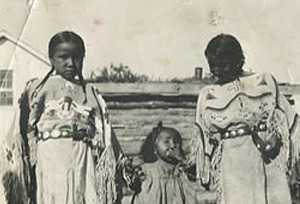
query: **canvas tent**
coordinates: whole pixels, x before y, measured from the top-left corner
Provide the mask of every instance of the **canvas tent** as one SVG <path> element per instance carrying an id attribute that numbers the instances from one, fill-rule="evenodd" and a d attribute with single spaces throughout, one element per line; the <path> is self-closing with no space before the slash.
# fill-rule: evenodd
<path id="1" fill-rule="evenodd" d="M 35 77 L 38 77 L 44 74 L 50 69 L 49 64 L 46 57 L 41 54 L 33 49 L 27 44 L 13 37 L 7 32 L 3 29 L 0 33 L 0 116 L 0 130 L 1 128 L 0 137 L 0 141 L 2 141 L 12 133 L 12 131 L 18 131 L 17 125 L 18 121 L 18 113 L 19 111 L 18 100 L 26 84 L 26 82 Z"/>
<path id="2" fill-rule="evenodd" d="M 300 7 L 299 1 L 293 0 L 288 2 L 280 0 L 247 0 L 243 1 L 237 0 L 226 1 L 222 0 L 151 0 L 126 0 L 122 1 L 110 0 L 91 0 L 87 1 L 77 0 L 34 0 L 32 8 L 24 25 L 21 38 L 46 54 L 48 40 L 56 32 L 67 29 L 76 31 L 84 38 L 87 48 L 87 53 L 85 63 L 85 69 L 88 73 L 97 68 L 109 66 L 111 62 L 115 64 L 124 63 L 136 72 L 147 74 L 156 78 L 188 77 L 193 75 L 194 67 L 203 67 L 207 72 L 208 68 L 203 52 L 209 40 L 218 33 L 231 33 L 238 37 L 242 44 L 246 55 L 246 67 L 258 72 L 272 72 L 279 81 L 297 83 L 300 79 L 300 73 L 298 69 L 300 63 L 297 59 L 299 55 L 300 38 L 297 31 Z"/>

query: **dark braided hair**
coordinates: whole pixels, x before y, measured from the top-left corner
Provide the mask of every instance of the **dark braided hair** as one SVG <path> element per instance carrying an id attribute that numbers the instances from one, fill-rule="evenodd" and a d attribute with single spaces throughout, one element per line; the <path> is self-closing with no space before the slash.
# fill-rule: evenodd
<path id="1" fill-rule="evenodd" d="M 155 145 L 156 140 L 160 134 L 161 132 L 166 131 L 173 133 L 178 140 L 179 142 L 180 153 L 182 156 L 184 155 L 182 147 L 182 138 L 180 134 L 176 129 L 169 127 L 163 126 L 163 125 L 162 121 L 160 121 L 157 126 L 153 128 L 151 132 L 148 134 L 144 142 L 141 147 L 140 154 L 141 159 L 145 162 L 147 163 L 151 163 L 157 161 L 157 155 L 155 154 L 156 148 L 156 143 Z"/>
<path id="2" fill-rule="evenodd" d="M 208 61 L 210 67 L 217 65 L 221 67 L 225 67 L 229 65 L 231 68 L 231 74 L 236 77 L 240 76 L 243 72 L 242 66 L 243 67 L 245 60 L 245 58 L 243 52 L 243 51 L 239 42 L 234 36 L 227 34 L 220 34 L 216 36 L 209 42 L 205 51 L 205 55 Z"/>
<path id="3" fill-rule="evenodd" d="M 77 34 L 75 32 L 69 31 L 63 31 L 54 35 L 50 40 L 48 46 L 48 57 L 51 58 L 54 56 L 55 49 L 59 44 L 67 42 L 71 42 L 79 46 L 80 52 L 80 57 L 84 57 L 85 55 L 85 47 L 83 39 Z M 56 69 L 52 66 L 51 70 L 49 71 L 39 84 L 38 84 L 33 93 L 33 95 L 36 95 L 39 90 L 43 87 L 46 82 Z M 80 84 L 81 84 L 83 91 L 85 95 L 84 102 L 85 103 L 87 102 L 86 89 L 86 87 L 82 73 L 80 72 L 76 69 Z"/>

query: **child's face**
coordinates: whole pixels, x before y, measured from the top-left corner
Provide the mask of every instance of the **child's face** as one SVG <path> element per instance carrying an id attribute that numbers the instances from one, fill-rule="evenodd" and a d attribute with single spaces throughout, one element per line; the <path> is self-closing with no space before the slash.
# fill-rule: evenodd
<path id="1" fill-rule="evenodd" d="M 67 79 L 72 80 L 74 80 L 75 76 L 82 72 L 83 57 L 82 55 L 81 48 L 76 44 L 72 42 L 65 42 L 57 45 L 54 49 L 54 53 L 50 60 L 52 65 L 56 71 L 56 73 L 62 76 Z"/>
<path id="2" fill-rule="evenodd" d="M 157 154 L 159 158 L 169 163 L 177 163 L 182 157 L 180 149 L 181 149 L 180 143 L 180 139 L 177 137 L 176 137 L 174 133 L 166 131 L 162 131 L 157 138 L 155 143 L 156 147 Z"/>

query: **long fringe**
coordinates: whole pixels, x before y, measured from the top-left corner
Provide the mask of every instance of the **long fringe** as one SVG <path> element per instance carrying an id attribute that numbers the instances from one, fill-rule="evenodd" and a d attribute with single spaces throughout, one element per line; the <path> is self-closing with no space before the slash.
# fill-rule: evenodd
<path id="1" fill-rule="evenodd" d="M 115 179 L 116 171 L 116 160 L 114 154 L 113 148 L 110 146 L 103 151 L 101 156 L 96 167 L 96 176 L 97 180 L 96 183 L 97 189 L 97 193 L 100 199 L 100 203 L 105 204 L 113 204 L 117 199 L 118 198 L 117 193 L 117 188 Z"/>
<path id="2" fill-rule="evenodd" d="M 116 182 L 117 168 L 117 160 L 116 155 L 114 149 L 114 144 L 112 138 L 111 123 L 108 114 L 106 104 L 104 100 L 100 94 L 96 93 L 96 90 L 92 87 L 93 94 L 97 98 L 98 106 L 100 110 L 101 116 L 101 123 L 100 119 L 96 124 L 98 130 L 100 130 L 102 135 L 98 138 L 101 142 L 105 144 L 105 148 L 99 157 L 99 159 L 96 163 L 96 179 L 97 193 L 102 204 L 112 204 L 116 202 L 118 198 L 118 194 Z"/>
<path id="3" fill-rule="evenodd" d="M 300 133 L 299 126 L 300 120 L 298 115 L 296 115 L 294 120 L 295 120 L 290 130 L 290 158 L 291 156 L 290 160 L 291 164 L 290 164 L 292 168 L 299 162 L 300 152 Z"/>

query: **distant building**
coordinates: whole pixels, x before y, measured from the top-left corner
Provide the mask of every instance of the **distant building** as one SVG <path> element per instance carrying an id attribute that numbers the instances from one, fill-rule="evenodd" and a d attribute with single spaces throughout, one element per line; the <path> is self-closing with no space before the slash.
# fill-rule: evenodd
<path id="1" fill-rule="evenodd" d="M 195 79 L 200 80 L 202 80 L 203 76 L 202 77 L 203 73 L 203 68 L 201 67 L 196 67 L 195 70 L 195 77 L 194 75 Z"/>

